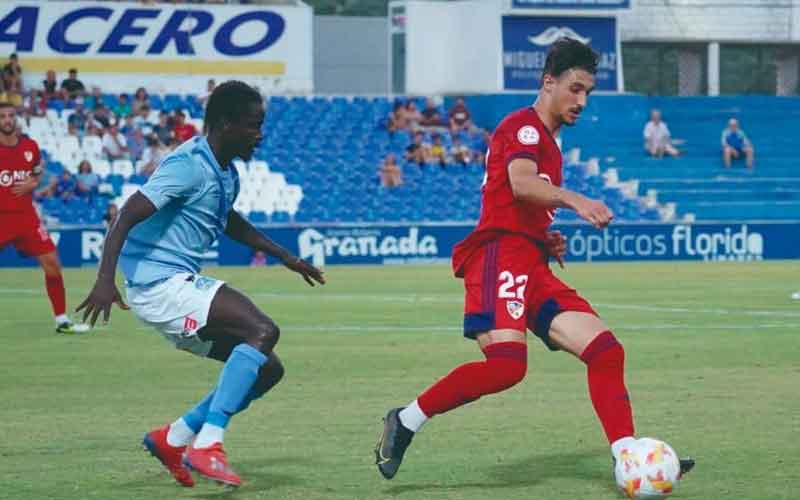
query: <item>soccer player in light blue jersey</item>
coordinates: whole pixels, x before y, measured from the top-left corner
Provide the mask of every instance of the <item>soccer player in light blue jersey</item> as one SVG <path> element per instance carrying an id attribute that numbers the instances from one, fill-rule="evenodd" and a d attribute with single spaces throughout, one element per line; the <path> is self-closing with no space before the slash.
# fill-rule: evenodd
<path id="1" fill-rule="evenodd" d="M 107 322 L 113 302 L 127 310 L 113 279 L 118 261 L 123 272 L 129 306 L 140 320 L 156 329 L 177 348 L 225 363 L 215 387 L 193 408 L 174 422 L 145 434 L 143 444 L 164 465 L 181 485 L 193 486 L 192 470 L 213 481 L 235 487 L 241 485 L 241 478 L 230 468 L 222 445 L 224 431 L 231 417 L 279 383 L 284 370 L 274 349 L 280 334 L 278 326 L 245 296 L 219 280 L 199 275 L 202 256 L 221 234 L 281 260 L 287 268 L 300 274 L 311 287 L 325 282 L 321 271 L 285 250 L 257 230 L 231 207 L 239 191 L 239 178 L 232 162 L 237 157 L 248 161 L 263 136 L 261 130 L 265 115 L 262 98 L 255 89 L 239 81 L 228 81 L 215 89 L 208 100 L 204 125 L 208 135 L 191 138 L 166 157 L 147 183 L 125 203 L 109 229 L 95 285 L 80 307 L 93 326 L 101 312 Z"/>

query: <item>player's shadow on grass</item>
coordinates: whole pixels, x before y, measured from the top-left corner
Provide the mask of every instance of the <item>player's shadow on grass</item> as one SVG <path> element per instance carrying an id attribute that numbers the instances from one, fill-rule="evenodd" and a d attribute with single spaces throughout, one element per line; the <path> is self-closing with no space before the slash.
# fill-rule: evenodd
<path id="1" fill-rule="evenodd" d="M 192 492 L 192 498 L 212 499 L 228 496 L 237 491 L 248 492 L 259 492 L 279 486 L 295 486 L 303 483 L 301 478 L 287 474 L 275 472 L 273 466 L 292 464 L 308 465 L 312 461 L 304 457 L 276 457 L 268 460 L 237 460 L 235 464 L 236 471 L 240 473 L 243 479 L 243 486 L 237 490 L 231 491 L 204 479 L 196 474 L 194 476 L 197 486 Z M 153 498 L 160 498 L 155 490 L 168 489 L 175 489 L 176 483 L 166 474 L 159 470 L 158 478 L 149 475 L 146 479 L 127 482 L 121 485 L 124 489 L 133 490 L 151 490 L 149 496 Z"/>
<path id="2" fill-rule="evenodd" d="M 578 453 L 537 455 L 515 462 L 499 464 L 484 469 L 481 474 L 486 476 L 484 480 L 444 483 L 409 484 L 393 486 L 386 489 L 386 493 L 392 495 L 414 492 L 441 490 L 513 488 L 534 486 L 550 479 L 563 480 L 567 478 L 601 483 L 609 480 L 611 459 L 604 460 L 608 455 L 607 451 L 595 450 Z"/>

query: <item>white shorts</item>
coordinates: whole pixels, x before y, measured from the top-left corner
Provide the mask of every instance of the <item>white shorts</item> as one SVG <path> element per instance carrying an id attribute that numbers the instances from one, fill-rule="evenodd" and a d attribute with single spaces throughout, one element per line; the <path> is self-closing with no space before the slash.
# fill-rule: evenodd
<path id="1" fill-rule="evenodd" d="M 212 341 L 204 341 L 197 336 L 197 331 L 206 325 L 211 304 L 215 295 L 224 282 L 213 278 L 187 273 L 178 273 L 167 280 L 150 287 L 127 287 L 126 291 L 128 304 L 138 319 L 157 330 L 177 348 L 202 356 L 207 356 L 212 346 Z"/>

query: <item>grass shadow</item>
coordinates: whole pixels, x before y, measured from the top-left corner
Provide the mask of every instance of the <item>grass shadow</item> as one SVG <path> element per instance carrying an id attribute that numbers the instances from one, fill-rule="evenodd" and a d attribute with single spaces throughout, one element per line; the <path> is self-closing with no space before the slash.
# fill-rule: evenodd
<path id="1" fill-rule="evenodd" d="M 567 478 L 596 482 L 608 482 L 610 471 L 610 458 L 607 468 L 598 468 L 596 463 L 609 453 L 605 450 L 589 450 L 584 452 L 557 454 L 534 455 L 519 461 L 494 465 L 485 470 L 485 480 L 454 483 L 439 483 L 405 484 L 389 487 L 383 492 L 393 496 L 413 492 L 478 489 L 494 489 L 530 487 L 551 479 L 563 480 Z"/>

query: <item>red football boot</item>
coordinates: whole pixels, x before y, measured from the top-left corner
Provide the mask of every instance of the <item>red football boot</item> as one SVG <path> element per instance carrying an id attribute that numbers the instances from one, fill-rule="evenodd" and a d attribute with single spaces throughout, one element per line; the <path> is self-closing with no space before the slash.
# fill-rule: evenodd
<path id="1" fill-rule="evenodd" d="M 182 456 L 187 446 L 176 447 L 170 446 L 167 441 L 167 434 L 169 429 L 169 425 L 153 430 L 144 436 L 142 443 L 146 450 L 163 464 L 179 484 L 188 487 L 194 486 L 194 481 L 190 470 L 185 467 L 182 462 Z"/>
<path id="2" fill-rule="evenodd" d="M 221 443 L 218 442 L 207 448 L 200 448 L 188 447 L 182 463 L 190 469 L 198 473 L 208 479 L 234 488 L 241 485 L 241 478 L 228 466 L 226 455 Z"/>

